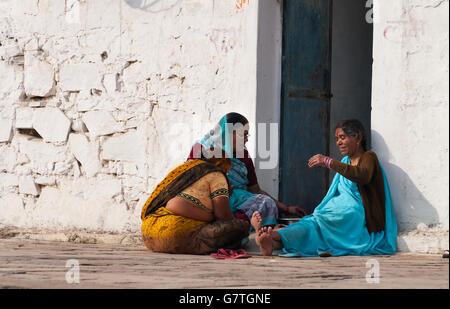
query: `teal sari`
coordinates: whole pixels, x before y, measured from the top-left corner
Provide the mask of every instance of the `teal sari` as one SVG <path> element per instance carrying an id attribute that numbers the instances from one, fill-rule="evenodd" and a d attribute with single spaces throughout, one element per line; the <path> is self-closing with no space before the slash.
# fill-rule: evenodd
<path id="1" fill-rule="evenodd" d="M 396 250 L 397 226 L 387 179 L 382 167 L 385 195 L 386 226 L 385 230 L 375 233 L 369 233 L 366 226 L 365 213 L 360 194 L 356 183 L 349 180 L 337 173 L 325 197 L 312 214 L 304 217 L 298 222 L 278 231 L 284 247 L 284 253 L 308 257 L 317 256 L 324 252 L 330 253 L 334 256 L 351 255 L 365 256 L 370 255 L 387 255 L 394 254 Z M 342 159 L 343 163 L 350 164 L 348 156 Z"/>
<path id="2" fill-rule="evenodd" d="M 234 158 L 231 158 L 232 167 L 228 172 L 227 176 L 233 187 L 233 192 L 229 199 L 230 208 L 233 213 L 235 213 L 240 210 L 244 212 L 248 218 L 251 218 L 254 212 L 257 211 L 260 213 L 262 220 L 262 226 L 269 225 L 277 225 L 278 210 L 275 201 L 268 196 L 261 194 L 254 194 L 248 191 L 247 190 L 248 179 L 247 176 L 247 169 L 244 163 L 238 159 Z M 251 232 L 253 229 L 251 226 Z"/>

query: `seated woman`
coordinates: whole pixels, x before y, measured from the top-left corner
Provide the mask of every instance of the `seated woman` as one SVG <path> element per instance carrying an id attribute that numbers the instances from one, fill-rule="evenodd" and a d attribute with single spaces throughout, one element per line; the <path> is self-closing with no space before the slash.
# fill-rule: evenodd
<path id="1" fill-rule="evenodd" d="M 248 221 L 236 219 L 231 212 L 228 201 L 229 189 L 228 182 L 225 174 L 231 166 L 229 159 L 197 159 L 187 162 L 172 170 L 156 188 L 143 207 L 141 215 L 143 240 L 147 248 L 155 252 L 186 254 L 205 254 L 216 251 L 220 248 L 233 248 L 239 245 L 242 239 L 248 236 L 250 225 Z"/>
<path id="2" fill-rule="evenodd" d="M 367 150 L 364 126 L 357 120 L 347 120 L 339 123 L 335 129 L 336 144 L 344 158 L 340 162 L 320 154 L 314 156 L 309 159 L 309 168 L 320 166 L 335 170 L 337 172 L 327 194 L 312 214 L 303 218 L 298 222 L 276 231 L 269 228 L 261 227 L 258 214 L 254 214 L 257 231 L 256 241 L 260 248 L 263 255 L 271 255 L 273 249 L 283 249 L 284 253 L 305 256 L 319 256 L 322 252 L 336 256 L 345 255 L 367 255 L 394 254 L 396 249 L 397 226 L 387 179 L 375 153 Z"/>
<path id="3" fill-rule="evenodd" d="M 247 218 L 251 218 L 254 212 L 258 211 L 262 219 L 262 226 L 277 224 L 278 213 L 282 211 L 289 214 L 302 217 L 306 214 L 304 210 L 295 206 L 288 206 L 270 196 L 259 187 L 253 162 L 245 146 L 248 140 L 249 122 L 243 115 L 236 113 L 229 113 L 223 117 L 212 131 L 205 135 L 203 139 L 192 147 L 188 160 L 200 157 L 204 151 L 211 148 L 222 149 L 231 160 L 232 167 L 227 174 L 233 188 L 233 193 L 230 197 L 229 201 L 231 209 L 236 217 Z"/>

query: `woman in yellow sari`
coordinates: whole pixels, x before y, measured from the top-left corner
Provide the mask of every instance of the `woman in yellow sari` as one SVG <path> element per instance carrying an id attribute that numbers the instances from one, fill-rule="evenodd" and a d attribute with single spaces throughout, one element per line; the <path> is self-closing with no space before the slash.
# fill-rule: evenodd
<path id="1" fill-rule="evenodd" d="M 249 222 L 235 218 L 231 212 L 228 200 L 230 189 L 225 175 L 231 166 L 229 159 L 216 159 L 198 159 L 189 161 L 177 167 L 169 173 L 163 181 L 159 183 L 143 207 L 141 215 L 143 240 L 147 248 L 155 252 L 186 254 L 206 254 L 216 251 L 221 248 L 236 248 L 240 243 L 242 239 L 248 236 Z"/>

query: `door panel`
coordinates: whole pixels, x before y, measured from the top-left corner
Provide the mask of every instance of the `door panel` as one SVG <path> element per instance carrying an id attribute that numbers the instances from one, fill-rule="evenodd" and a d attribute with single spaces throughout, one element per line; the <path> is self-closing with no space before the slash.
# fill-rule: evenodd
<path id="1" fill-rule="evenodd" d="M 330 85 L 331 51 L 331 0 L 284 0 L 282 77 L 283 81 L 282 92 L 281 122 L 280 177 L 280 200 L 288 204 L 297 204 L 302 206 L 311 213 L 325 195 L 329 182 L 327 169 L 321 168 L 310 169 L 307 164 L 309 158 L 318 153 L 329 154 Z"/>

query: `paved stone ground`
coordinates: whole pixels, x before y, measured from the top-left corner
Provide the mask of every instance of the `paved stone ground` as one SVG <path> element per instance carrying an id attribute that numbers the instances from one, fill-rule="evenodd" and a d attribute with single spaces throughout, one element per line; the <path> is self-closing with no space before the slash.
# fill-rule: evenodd
<path id="1" fill-rule="evenodd" d="M 60 288 L 64 289 L 81 288 L 156 288 L 160 289 L 189 288 L 198 289 L 207 288 L 290 289 L 294 288 L 367 289 L 404 289 L 408 288 L 449 289 L 449 259 L 445 259 L 440 255 L 428 255 L 398 254 L 391 256 L 358 257 L 354 256 L 319 258 L 289 258 L 255 256 L 249 259 L 231 260 L 217 260 L 207 256 L 198 256 L 159 254 L 150 252 L 142 245 L 131 245 L 93 244 L 66 242 L 56 242 L 10 238 L 0 240 L 0 288 Z M 80 282 L 76 284 L 67 284 L 65 275 L 71 268 L 65 266 L 68 259 L 78 259 L 80 269 Z M 374 258 L 379 264 L 381 282 L 369 284 L 366 280 L 366 273 L 370 270 L 366 266 L 366 262 Z"/>

